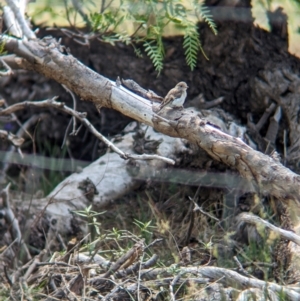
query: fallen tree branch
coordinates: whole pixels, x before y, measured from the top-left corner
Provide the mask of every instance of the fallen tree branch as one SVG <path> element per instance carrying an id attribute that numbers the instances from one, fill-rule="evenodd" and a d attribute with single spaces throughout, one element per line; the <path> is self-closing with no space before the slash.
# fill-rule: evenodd
<path id="1" fill-rule="evenodd" d="M 285 230 L 280 228 L 273 225 L 261 218 L 257 216 L 251 214 L 245 213 L 241 213 L 237 218 L 238 220 L 247 222 L 248 223 L 258 225 L 263 225 L 263 226 L 268 228 L 281 236 L 285 239 L 292 241 L 298 245 L 300 245 L 300 236 L 290 231 Z"/>
<path id="2" fill-rule="evenodd" d="M 3 36 L 5 43 L 6 50 L 10 51 L 23 58 L 16 58 L 15 62 L 21 67 L 29 70 L 33 70 L 60 83 L 65 85 L 82 99 L 93 102 L 98 109 L 102 107 L 112 108 L 138 121 L 142 122 L 167 135 L 186 139 L 202 148 L 213 158 L 235 169 L 252 183 L 260 193 L 272 195 L 279 198 L 291 198 L 299 201 L 300 189 L 300 176 L 285 167 L 276 159 L 254 150 L 238 138 L 230 136 L 212 125 L 206 120 L 198 116 L 197 112 L 189 110 L 180 110 L 167 109 L 162 112 L 162 117 L 170 122 L 165 122 L 155 113 L 157 106 L 151 105 L 150 101 L 138 96 L 100 75 L 85 66 L 72 56 L 63 53 L 59 44 L 53 39 L 44 39 L 40 41 L 21 41 L 11 37 Z"/>
<path id="3" fill-rule="evenodd" d="M 208 278 L 211 280 L 217 280 L 226 286 L 233 286 L 239 289 L 254 288 L 262 289 L 263 290 L 267 287 L 272 291 L 278 293 L 282 293 L 290 299 L 287 300 L 300 300 L 300 295 L 297 291 L 290 287 L 283 286 L 272 282 L 268 282 L 243 276 L 236 272 L 223 268 L 207 266 L 204 267 L 181 267 L 179 273 L 180 275 L 187 274 L 191 274 L 196 275 L 201 278 L 199 279 Z M 158 278 L 162 279 L 173 276 L 172 271 L 162 268 L 158 268 L 154 269 L 153 268 L 146 270 L 141 270 L 141 277 L 143 280 L 154 280 Z M 89 285 L 93 286 L 97 286 L 98 282 L 102 283 L 105 278 L 102 276 L 98 276 L 93 278 L 88 281 Z"/>
<path id="4" fill-rule="evenodd" d="M 108 278 L 109 276 L 113 274 L 119 269 L 125 269 L 129 266 L 133 264 L 134 262 L 138 260 L 139 256 L 143 253 L 144 249 L 144 246 L 143 241 L 139 241 L 141 242 L 138 242 L 129 250 L 115 262 L 111 268 L 105 273 L 104 278 Z"/>

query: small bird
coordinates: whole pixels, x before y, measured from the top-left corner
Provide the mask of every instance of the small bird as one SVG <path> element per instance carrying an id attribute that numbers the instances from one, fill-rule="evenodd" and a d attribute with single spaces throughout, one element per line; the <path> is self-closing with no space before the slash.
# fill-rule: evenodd
<path id="1" fill-rule="evenodd" d="M 187 90 L 188 87 L 186 83 L 184 82 L 179 82 L 174 88 L 170 90 L 162 102 L 159 107 L 159 110 L 168 105 L 169 105 L 172 107 L 182 107 L 183 109 L 183 104 L 186 98 L 187 94 L 186 90 Z"/>

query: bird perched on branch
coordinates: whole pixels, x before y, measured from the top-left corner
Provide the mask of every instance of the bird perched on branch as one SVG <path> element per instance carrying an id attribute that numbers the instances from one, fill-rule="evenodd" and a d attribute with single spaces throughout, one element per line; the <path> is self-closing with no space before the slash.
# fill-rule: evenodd
<path id="1" fill-rule="evenodd" d="M 188 87 L 186 83 L 184 82 L 179 82 L 174 88 L 170 90 L 162 102 L 159 107 L 159 110 L 166 106 L 176 107 L 180 107 L 183 108 L 183 104 L 186 98 L 187 94 L 186 90 L 187 90 Z"/>

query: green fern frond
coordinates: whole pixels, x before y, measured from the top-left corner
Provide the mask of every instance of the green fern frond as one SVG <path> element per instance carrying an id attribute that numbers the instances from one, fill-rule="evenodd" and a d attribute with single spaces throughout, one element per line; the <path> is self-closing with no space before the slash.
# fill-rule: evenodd
<path id="1" fill-rule="evenodd" d="M 200 2 L 197 6 L 197 11 L 198 11 L 200 16 L 209 26 L 215 35 L 217 35 L 217 27 L 210 12 L 209 8 L 203 3 L 205 2 Z"/>
<path id="2" fill-rule="evenodd" d="M 182 24 L 185 28 L 185 32 L 183 44 L 183 48 L 185 49 L 185 54 L 187 65 L 191 68 L 192 72 L 196 66 L 197 62 L 198 52 L 200 50 L 206 59 L 209 60 L 204 51 L 201 44 L 200 40 L 197 26 L 189 22 L 184 22 L 186 23 Z"/>
<path id="3" fill-rule="evenodd" d="M 142 49 L 135 47 L 132 43 L 132 45 L 134 49 L 134 51 L 137 57 L 142 58 L 143 56 L 141 50 Z"/>
<path id="4" fill-rule="evenodd" d="M 157 44 L 153 44 L 155 43 L 154 41 L 148 42 L 146 41 L 143 46 L 144 46 L 145 50 L 146 53 L 151 60 L 154 66 L 159 75 L 163 68 L 163 63 L 164 51 L 162 47 L 162 45 Z"/>
<path id="5" fill-rule="evenodd" d="M 90 14 L 89 19 L 90 24 L 93 32 L 97 32 L 104 33 L 110 28 L 112 32 L 116 30 L 114 29 L 124 20 L 124 16 L 118 16 L 114 15 L 112 11 L 107 11 L 103 13 L 101 13 L 95 12 Z"/>
<path id="6" fill-rule="evenodd" d="M 98 13 L 94 13 L 90 15 L 90 20 L 92 24 L 92 31 L 96 32 L 96 31 L 101 29 L 102 28 L 101 24 L 103 21 L 103 15 Z"/>
<path id="7" fill-rule="evenodd" d="M 199 36 L 197 32 L 187 31 L 185 35 L 184 36 L 183 48 L 185 49 L 185 54 L 187 65 L 191 68 L 192 72 L 196 66 L 197 62 L 197 57 L 199 49 L 201 44 L 200 43 Z"/>
<path id="8" fill-rule="evenodd" d="M 119 41 L 125 44 L 126 45 L 132 44 L 131 43 L 131 39 L 130 35 L 129 35 L 124 32 L 123 33 L 119 33 L 115 34 L 115 35 L 118 40 Z"/>

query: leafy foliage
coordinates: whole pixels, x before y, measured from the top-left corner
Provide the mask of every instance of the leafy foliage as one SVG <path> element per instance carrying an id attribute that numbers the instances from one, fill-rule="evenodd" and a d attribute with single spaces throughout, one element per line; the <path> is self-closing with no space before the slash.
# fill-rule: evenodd
<path id="1" fill-rule="evenodd" d="M 185 49 L 186 62 L 193 72 L 197 62 L 197 56 L 200 45 L 199 35 L 198 34 L 196 26 L 195 28 L 187 30 L 185 35 L 184 36 L 183 48 Z"/>
<path id="2" fill-rule="evenodd" d="M 156 70 L 160 73 L 163 68 L 163 56 L 164 52 L 163 48 L 158 46 L 154 41 L 148 42 L 147 41 L 144 43 L 145 51 L 149 57 L 151 59 Z"/>
<path id="3" fill-rule="evenodd" d="M 84 24 L 91 31 L 90 36 L 112 44 L 119 42 L 123 42 L 132 45 L 136 54 L 140 57 L 142 57 L 142 49 L 151 60 L 158 74 L 162 71 L 165 52 L 164 46 L 162 40 L 163 35 L 170 31 L 175 31 L 184 35 L 183 47 L 185 51 L 187 65 L 193 70 L 196 66 L 199 49 L 204 54 L 200 41 L 199 35 L 196 24 L 200 20 L 205 20 L 215 35 L 217 32 L 216 25 L 213 20 L 208 8 L 204 5 L 204 1 L 195 0 L 191 1 L 177 0 L 143 0 L 139 1 L 127 0 L 121 0 L 117 5 L 116 1 L 102 1 L 98 8 L 96 2 L 89 0 L 80 0 L 80 5 L 73 6 L 73 1 L 69 0 L 64 0 L 66 18 L 72 27 Z"/>
<path id="4" fill-rule="evenodd" d="M 93 240 L 98 236 L 100 236 L 100 229 L 101 223 L 98 222 L 96 217 L 105 213 L 106 212 L 100 212 L 100 213 L 93 210 L 92 209 L 92 205 L 91 205 L 83 210 L 78 210 L 73 212 L 78 215 L 87 219 L 88 224 L 92 240 Z"/>
<path id="5" fill-rule="evenodd" d="M 212 16 L 207 6 L 205 6 L 203 2 L 200 2 L 199 5 L 197 0 L 193 2 L 195 10 L 195 11 L 209 26 L 215 35 L 217 34 L 217 30 L 216 25 L 213 20 Z"/>

